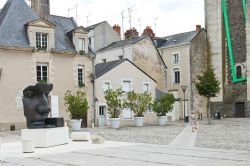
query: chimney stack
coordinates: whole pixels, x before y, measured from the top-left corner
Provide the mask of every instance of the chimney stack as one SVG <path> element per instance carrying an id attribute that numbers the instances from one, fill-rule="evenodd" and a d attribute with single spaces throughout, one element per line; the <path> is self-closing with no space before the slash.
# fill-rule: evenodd
<path id="1" fill-rule="evenodd" d="M 125 39 L 131 39 L 135 37 L 138 37 L 139 35 L 139 34 L 135 28 L 134 27 L 126 31 L 124 35 L 125 37 Z"/>
<path id="2" fill-rule="evenodd" d="M 199 33 L 201 29 L 201 25 L 196 25 L 196 32 Z"/>
<path id="3" fill-rule="evenodd" d="M 117 32 L 120 37 L 121 35 L 121 27 L 117 24 L 116 23 L 113 27 L 113 30 Z"/>
<path id="4" fill-rule="evenodd" d="M 50 14 L 50 0 L 31 0 L 31 9 L 36 13 L 38 17 L 44 19 L 48 19 L 48 17 Z"/>
<path id="5" fill-rule="evenodd" d="M 155 34 L 150 26 L 146 26 L 146 27 L 143 32 L 143 35 L 148 35 L 149 34 L 153 39 L 155 36 Z"/>

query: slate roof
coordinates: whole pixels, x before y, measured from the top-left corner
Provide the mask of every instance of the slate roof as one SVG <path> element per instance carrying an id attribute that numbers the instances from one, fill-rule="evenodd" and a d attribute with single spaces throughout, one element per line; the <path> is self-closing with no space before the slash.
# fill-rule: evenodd
<path id="1" fill-rule="evenodd" d="M 30 47 L 28 39 L 27 32 L 25 24 L 32 21 L 39 19 L 37 15 L 33 11 L 27 4 L 24 0 L 8 0 L 2 9 L 0 13 L 0 45 L 8 46 L 23 47 Z M 66 51 L 75 51 L 74 45 L 69 37 L 66 32 L 73 29 L 78 28 L 73 18 L 69 18 L 51 15 L 48 18 L 49 21 L 56 25 L 55 30 L 55 50 Z"/>
<path id="2" fill-rule="evenodd" d="M 192 31 L 188 32 L 176 34 L 173 35 L 160 38 L 158 38 L 154 39 L 158 42 L 156 44 L 158 48 L 169 47 L 171 47 L 184 44 L 188 44 L 198 33 L 195 31 Z"/>
<path id="3" fill-rule="evenodd" d="M 150 78 L 154 81 L 156 82 L 155 80 L 140 68 L 134 64 L 134 63 L 127 59 L 123 59 L 119 60 L 113 61 L 102 63 L 100 63 L 95 66 L 95 71 L 96 79 L 108 72 L 124 62 L 127 61 L 129 62 L 141 71 Z"/>
<path id="4" fill-rule="evenodd" d="M 27 36 L 26 28 L 24 25 L 29 22 L 38 19 L 38 18 L 35 13 L 31 10 L 24 0 L 8 0 L 2 9 L 0 15 L 0 45 L 10 46 L 25 47 L 30 47 L 29 44 Z"/>
<path id="5" fill-rule="evenodd" d="M 77 28 L 77 26 L 75 23 L 73 18 L 69 18 L 58 16 L 53 15 L 49 15 L 48 20 L 56 25 L 55 30 L 55 48 L 56 50 L 65 51 L 75 51 L 75 48 L 72 41 L 67 33 L 69 31 L 73 29 Z"/>
<path id="6" fill-rule="evenodd" d="M 102 52 L 116 48 L 119 48 L 127 46 L 132 45 L 149 36 L 147 35 L 142 36 L 136 37 L 132 39 L 122 40 L 114 42 L 107 46 L 103 48 L 102 48 L 96 52 Z"/>
<path id="7" fill-rule="evenodd" d="M 99 25 L 107 21 L 103 21 L 98 23 L 97 23 L 87 27 L 85 28 L 89 31 L 92 30 Z"/>

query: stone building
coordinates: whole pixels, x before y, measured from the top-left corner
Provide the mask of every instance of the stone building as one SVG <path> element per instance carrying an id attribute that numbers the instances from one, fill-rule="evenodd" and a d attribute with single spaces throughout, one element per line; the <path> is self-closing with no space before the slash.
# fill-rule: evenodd
<path id="1" fill-rule="evenodd" d="M 119 59 L 121 60 L 109 61 L 111 62 L 101 63 L 97 64 L 95 68 L 96 76 L 96 96 L 98 100 L 98 113 L 97 117 L 99 126 L 105 126 L 110 124 L 109 118 L 109 114 L 107 112 L 107 106 L 106 101 L 104 97 L 104 92 L 108 89 L 116 89 L 120 88 L 124 91 L 123 98 L 126 99 L 127 97 L 127 92 L 134 91 L 137 93 L 143 93 L 145 92 L 150 93 L 153 99 L 155 98 L 155 93 L 156 81 L 141 69 L 128 59 Z M 134 125 L 134 116 L 133 112 L 129 109 L 124 109 L 120 115 L 121 121 L 121 125 Z M 156 124 L 157 121 L 156 114 L 152 112 L 152 109 L 149 109 L 145 114 L 144 118 L 146 124 Z"/>
<path id="2" fill-rule="evenodd" d="M 167 116 L 173 120 L 183 119 L 184 115 L 188 117 L 192 110 L 193 111 L 198 112 L 198 111 L 203 113 L 203 115 L 206 115 L 206 102 L 205 98 L 200 96 L 196 90 L 195 86 L 195 82 L 197 79 L 197 75 L 201 75 L 203 69 L 205 69 L 207 65 L 207 57 L 206 50 L 207 52 L 206 41 L 206 32 L 200 25 L 196 25 L 196 30 L 188 32 L 176 34 L 169 36 L 159 38 L 155 38 L 154 41 L 165 63 L 168 67 L 167 74 L 167 89 L 174 94 L 175 98 L 180 100 L 175 102 L 174 107 L 174 111 Z M 184 101 L 184 94 L 181 86 L 186 86 L 185 95 L 185 104 Z M 185 105 L 185 114 L 184 111 L 184 103 Z"/>
<path id="3" fill-rule="evenodd" d="M 68 121 L 68 114 L 64 105 L 64 95 L 68 89 L 74 91 L 80 87 L 85 90 L 90 108 L 84 120 L 85 125 L 90 125 L 93 120 L 93 85 L 89 76 L 93 73 L 92 58 L 88 51 L 88 33 L 86 29 L 77 25 L 73 18 L 69 18 L 52 15 L 50 15 L 49 4 L 49 0 L 44 0 L 32 1 L 33 10 L 28 6 L 24 0 L 8 0 L 4 6 L 0 11 L 0 131 L 6 130 L 10 130 L 10 126 L 18 130 L 26 126 L 22 103 L 22 90 L 29 85 L 33 85 L 40 81 L 45 82 L 52 83 L 54 87 L 50 95 L 51 100 L 52 112 L 51 116 L 58 116 L 63 117 Z"/>
<path id="4" fill-rule="evenodd" d="M 166 92 L 167 89 L 166 84 L 166 76 L 167 67 L 164 62 L 157 49 L 153 42 L 152 38 L 148 35 L 144 35 L 146 36 L 134 37 L 131 39 L 122 40 L 120 41 L 114 42 L 109 45 L 108 46 L 101 49 L 97 52 L 96 60 L 96 64 L 101 63 L 113 61 L 121 59 L 127 59 L 131 61 L 132 62 L 155 80 L 156 80 L 157 84 L 156 88 L 157 90 L 157 94 L 160 94 L 160 92 Z"/>
<path id="5" fill-rule="evenodd" d="M 97 51 L 102 48 L 105 47 L 114 42 L 119 41 L 121 40 L 120 31 L 120 27 L 116 25 L 112 28 L 108 22 L 106 21 L 102 21 L 104 22 L 97 23 L 93 25 L 87 27 L 85 28 L 89 31 L 88 35 L 89 39 L 89 45 L 94 49 L 92 50 Z"/>
<path id="6" fill-rule="evenodd" d="M 231 0 L 216 0 L 212 1 L 205 1 L 205 21 L 207 32 L 209 53 L 209 58 L 211 59 L 211 63 L 215 71 L 216 76 L 220 82 L 220 92 L 216 97 L 212 99 L 211 107 L 212 113 L 215 111 L 220 111 L 224 117 L 250 117 L 250 105 L 249 107 L 250 92 L 247 77 L 249 71 L 247 69 L 249 66 L 247 52 L 247 45 L 248 43 L 246 39 L 247 35 L 246 30 L 246 22 L 250 21 L 246 15 L 246 6 L 250 7 L 249 6 L 249 1 Z"/>

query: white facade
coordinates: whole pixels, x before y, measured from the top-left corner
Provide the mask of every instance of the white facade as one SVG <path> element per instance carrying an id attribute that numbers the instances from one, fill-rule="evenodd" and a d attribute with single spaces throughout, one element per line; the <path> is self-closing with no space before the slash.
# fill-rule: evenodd
<path id="1" fill-rule="evenodd" d="M 139 69 L 128 61 L 127 60 L 122 63 L 103 75 L 96 79 L 96 96 L 98 100 L 97 113 L 97 119 L 99 119 L 99 125 L 109 125 L 109 117 L 106 111 L 107 109 L 102 107 L 106 107 L 106 101 L 104 97 L 104 93 L 107 89 L 107 85 L 112 89 L 116 89 L 121 88 L 125 90 L 126 91 L 130 91 L 134 90 L 136 92 L 140 93 L 144 93 L 145 91 L 145 84 L 149 85 L 148 86 L 149 93 L 151 93 L 153 100 L 155 97 L 155 92 L 156 82 L 153 80 Z M 134 121 L 133 113 L 129 110 L 123 110 L 123 111 L 120 117 L 122 120 L 122 125 L 125 125 L 133 123 Z M 145 123 L 153 124 L 156 123 L 156 116 L 153 112 L 148 112 L 145 116 Z M 103 119 L 98 115 L 103 115 L 104 113 L 105 123 L 103 123 Z M 126 97 L 126 93 L 124 93 L 124 97 Z"/>

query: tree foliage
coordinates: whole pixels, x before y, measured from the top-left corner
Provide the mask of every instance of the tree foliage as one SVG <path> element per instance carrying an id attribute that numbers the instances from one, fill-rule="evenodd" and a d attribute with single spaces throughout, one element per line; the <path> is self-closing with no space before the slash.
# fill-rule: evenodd
<path id="1" fill-rule="evenodd" d="M 64 97 L 65 103 L 64 103 L 67 108 L 67 110 L 70 114 L 70 118 L 73 119 L 82 119 L 83 116 L 87 111 L 89 107 L 88 104 L 86 97 L 86 93 L 82 91 L 78 90 L 77 90 L 75 94 L 69 90 L 65 93 Z"/>
<path id="2" fill-rule="evenodd" d="M 142 94 L 138 93 L 135 93 L 133 90 L 132 92 L 128 92 L 127 102 L 126 100 L 125 105 L 126 108 L 130 108 L 134 113 L 136 117 L 143 117 L 145 112 L 147 111 L 147 109 L 151 103 L 152 99 L 152 98 L 151 94 L 147 93 L 146 92 Z"/>
<path id="3" fill-rule="evenodd" d="M 196 88 L 199 94 L 199 95 L 203 96 L 207 98 L 207 108 L 208 120 L 208 124 L 211 124 L 211 115 L 209 106 L 210 104 L 210 98 L 212 97 L 216 97 L 217 94 L 220 90 L 220 83 L 216 78 L 214 72 L 214 71 L 209 64 L 207 70 L 203 71 L 203 74 L 200 76 L 198 76 L 198 82 L 195 83 Z"/>
<path id="4" fill-rule="evenodd" d="M 203 74 L 200 76 L 198 76 L 198 81 L 195 85 L 198 92 L 201 96 L 204 96 L 208 98 L 215 97 L 216 97 L 216 95 L 220 90 L 220 83 L 216 78 L 214 72 L 214 70 L 210 67 L 208 67 L 207 70 L 203 71 Z"/>
<path id="5" fill-rule="evenodd" d="M 167 93 L 159 99 L 154 101 L 154 102 L 152 106 L 153 106 L 153 110 L 157 115 L 158 116 L 166 116 L 166 113 L 171 112 L 173 108 L 173 105 L 175 101 L 174 95 L 171 93 Z"/>
<path id="6" fill-rule="evenodd" d="M 124 107 L 122 103 L 121 97 L 123 92 L 121 89 L 121 88 L 115 90 L 109 89 L 105 92 L 105 96 L 104 96 L 106 100 L 108 109 L 108 112 L 112 119 L 113 118 L 119 118 L 121 112 Z"/>

